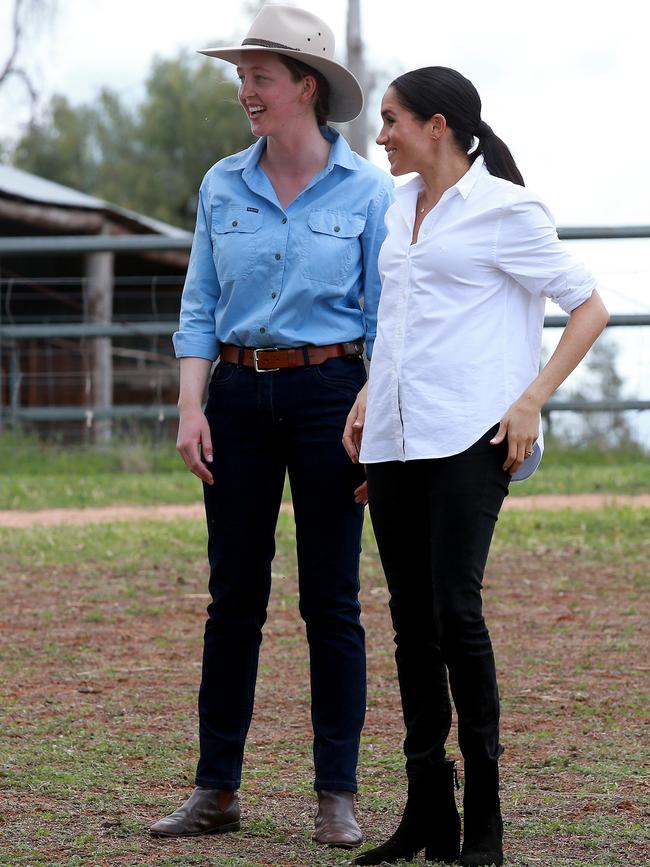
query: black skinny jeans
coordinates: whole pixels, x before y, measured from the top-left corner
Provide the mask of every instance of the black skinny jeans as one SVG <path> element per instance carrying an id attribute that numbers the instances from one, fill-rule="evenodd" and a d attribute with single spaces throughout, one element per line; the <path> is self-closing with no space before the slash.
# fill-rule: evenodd
<path id="1" fill-rule="evenodd" d="M 395 631 L 396 659 L 406 732 L 404 747 L 408 780 L 422 779 L 430 767 L 445 758 L 445 744 L 451 725 L 450 687 L 458 717 L 459 743 L 465 760 L 496 760 L 502 751 L 499 741 L 499 701 L 494 654 L 482 611 L 482 579 L 495 524 L 508 488 L 510 475 L 502 469 L 508 445 L 493 446 L 488 443 L 498 428 L 494 427 L 463 453 L 446 458 L 370 464 L 366 466 L 371 517 L 390 593 L 390 610 Z"/>

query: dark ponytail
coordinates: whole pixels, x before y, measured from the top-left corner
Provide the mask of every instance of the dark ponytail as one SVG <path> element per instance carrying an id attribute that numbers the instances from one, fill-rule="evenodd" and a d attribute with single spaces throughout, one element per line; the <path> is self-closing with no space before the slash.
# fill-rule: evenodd
<path id="1" fill-rule="evenodd" d="M 492 175 L 503 178 L 524 187 L 523 178 L 508 147 L 481 118 L 481 101 L 478 93 L 472 82 L 453 69 L 440 66 L 422 68 L 403 74 L 391 83 L 401 104 L 422 121 L 428 120 L 437 113 L 444 116 L 458 146 L 473 161 L 479 155 L 483 155 L 487 169 Z M 469 154 L 476 137 L 479 146 Z"/>
<path id="2" fill-rule="evenodd" d="M 487 168 L 492 175 L 509 180 L 524 187 L 524 180 L 507 145 L 495 134 L 490 126 L 481 120 L 474 135 L 478 138 L 478 145 L 476 149 L 470 156 L 474 159 L 482 153 Z"/>

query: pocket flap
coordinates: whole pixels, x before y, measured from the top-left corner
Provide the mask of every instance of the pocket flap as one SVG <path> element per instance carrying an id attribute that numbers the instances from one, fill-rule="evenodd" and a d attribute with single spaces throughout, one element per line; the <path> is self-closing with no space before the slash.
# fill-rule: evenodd
<path id="1" fill-rule="evenodd" d="M 320 210 L 315 210 L 310 213 L 308 220 L 309 227 L 314 231 L 336 237 L 347 238 L 358 237 L 362 232 L 365 225 L 365 217 L 345 214 L 338 211 Z"/>
<path id="2" fill-rule="evenodd" d="M 212 213 L 212 224 L 214 231 L 220 234 L 231 233 L 253 233 L 258 231 L 262 224 L 263 220 L 263 214 L 258 210 L 250 210 L 245 206 L 230 205 L 226 207 L 214 207 Z"/>

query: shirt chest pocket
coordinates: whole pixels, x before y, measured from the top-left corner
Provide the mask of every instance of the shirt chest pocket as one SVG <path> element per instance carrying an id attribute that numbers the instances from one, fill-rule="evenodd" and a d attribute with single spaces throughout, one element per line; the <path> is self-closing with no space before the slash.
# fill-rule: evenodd
<path id="1" fill-rule="evenodd" d="M 365 217 L 360 215 L 351 215 L 331 210 L 313 210 L 309 215 L 305 240 L 301 252 L 301 272 L 307 278 L 318 282 L 337 283 L 345 278 L 354 268 L 359 266 L 362 260 L 359 238 L 365 226 Z"/>
<path id="2" fill-rule="evenodd" d="M 225 282 L 246 277 L 253 269 L 257 255 L 259 255 L 259 238 L 258 233 L 263 223 L 263 214 L 258 210 L 250 210 L 245 206 L 230 205 L 225 207 L 215 206 L 212 211 L 211 228 L 211 236 L 213 247 L 213 256 L 219 282 Z"/>

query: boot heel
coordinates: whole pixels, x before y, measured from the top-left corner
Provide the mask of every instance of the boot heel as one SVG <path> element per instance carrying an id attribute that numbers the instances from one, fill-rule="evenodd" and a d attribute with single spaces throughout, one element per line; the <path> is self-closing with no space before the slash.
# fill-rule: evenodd
<path id="1" fill-rule="evenodd" d="M 431 769 L 425 779 L 409 782 L 407 803 L 398 828 L 389 840 L 382 845 L 359 855 L 352 862 L 356 865 L 379 865 L 383 863 L 393 864 L 401 860 L 411 860 L 424 849 L 427 859 L 451 864 L 458 859 L 460 852 L 460 835 L 461 825 L 454 795 L 454 762 L 444 760 Z"/>
<path id="2" fill-rule="evenodd" d="M 231 823 L 225 824 L 218 827 L 215 830 L 216 833 L 222 833 L 235 832 L 240 831 L 241 827 L 240 821 L 236 821 Z"/>
<path id="3" fill-rule="evenodd" d="M 425 860 L 430 861 L 439 862 L 447 864 L 451 864 L 457 862 L 460 856 L 460 841 L 457 847 L 448 849 L 443 851 L 437 848 L 426 847 L 425 852 Z"/>
<path id="4" fill-rule="evenodd" d="M 465 832 L 461 856 L 462 867 L 486 867 L 491 864 L 500 867 L 503 863 L 503 824 L 498 793 L 499 789 L 499 777 L 497 761 L 467 760 L 465 764 L 464 819 Z"/>

